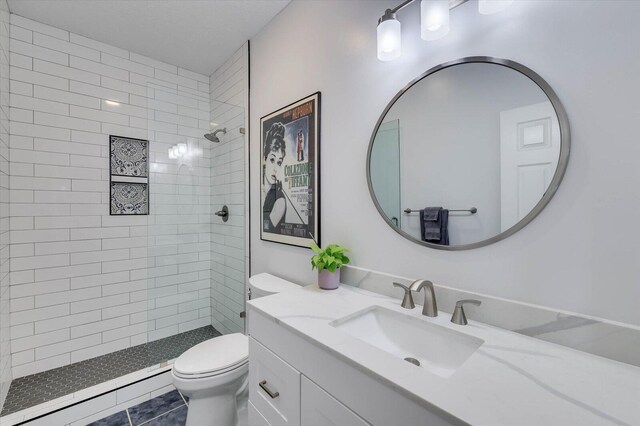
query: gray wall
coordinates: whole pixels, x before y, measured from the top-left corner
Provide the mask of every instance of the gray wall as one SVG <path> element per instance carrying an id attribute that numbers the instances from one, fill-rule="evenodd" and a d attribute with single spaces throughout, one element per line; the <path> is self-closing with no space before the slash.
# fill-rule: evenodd
<path id="1" fill-rule="evenodd" d="M 257 169 L 259 162 L 259 117 L 317 90 L 322 91 L 322 230 L 324 243 L 336 242 L 351 247 L 354 264 L 403 276 L 430 278 L 439 284 L 639 325 L 640 275 L 640 246 L 636 240 L 640 227 L 634 215 L 640 208 L 640 145 L 636 137 L 640 59 L 635 41 L 640 35 L 636 20 L 640 12 L 640 2 L 563 1 L 559 2 L 519 1 L 500 15 L 480 16 L 473 1 L 452 11 L 452 31 L 446 38 L 429 44 L 419 38 L 419 8 L 417 3 L 399 13 L 403 26 L 403 56 L 398 60 L 385 64 L 376 59 L 375 24 L 389 2 L 341 2 L 338 14 L 332 2 L 293 2 L 251 41 L 251 142 L 252 274 L 267 271 L 301 283 L 312 283 L 315 277 L 309 266 L 310 251 L 259 240 L 259 190 Z M 391 97 L 416 76 L 438 63 L 473 55 L 488 55 L 515 60 L 535 70 L 555 89 L 567 111 L 572 128 L 573 144 L 569 167 L 558 193 L 539 217 L 516 235 L 488 247 L 462 252 L 442 252 L 421 247 L 401 238 L 382 221 L 368 194 L 365 172 L 366 149 L 374 124 Z"/>

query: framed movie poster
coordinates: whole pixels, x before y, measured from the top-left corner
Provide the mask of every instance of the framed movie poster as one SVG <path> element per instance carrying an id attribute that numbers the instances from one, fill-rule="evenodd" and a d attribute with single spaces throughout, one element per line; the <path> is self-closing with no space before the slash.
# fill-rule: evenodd
<path id="1" fill-rule="evenodd" d="M 320 138 L 320 92 L 316 93 L 261 118 L 261 239 L 286 244 L 309 248 L 313 241 L 320 245 L 320 182 L 319 178 L 320 162 L 319 150 Z"/>

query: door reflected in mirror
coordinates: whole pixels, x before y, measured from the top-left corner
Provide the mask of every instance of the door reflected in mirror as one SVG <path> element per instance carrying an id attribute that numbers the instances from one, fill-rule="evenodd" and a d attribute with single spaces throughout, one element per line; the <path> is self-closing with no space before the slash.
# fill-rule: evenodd
<path id="1" fill-rule="evenodd" d="M 471 248 L 494 242 L 522 227 L 542 209 L 559 183 L 568 159 L 568 125 L 563 111 L 551 89 L 533 72 L 512 61 L 485 59 L 459 62 L 439 67 L 417 80 L 394 99 L 380 119 L 369 148 L 368 167 L 370 189 L 379 211 L 396 230 L 415 241 L 437 248 Z"/>

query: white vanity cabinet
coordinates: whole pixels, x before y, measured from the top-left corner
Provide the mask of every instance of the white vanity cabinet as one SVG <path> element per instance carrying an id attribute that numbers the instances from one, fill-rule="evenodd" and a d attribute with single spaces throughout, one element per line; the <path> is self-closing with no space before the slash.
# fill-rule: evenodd
<path id="1" fill-rule="evenodd" d="M 300 424 L 300 403 L 301 397 L 300 378 L 301 374 L 287 363 L 255 340 L 251 338 L 249 342 L 250 365 L 249 374 L 249 395 L 250 401 L 257 410 L 271 426 L 296 426 Z"/>
<path id="2" fill-rule="evenodd" d="M 367 426 L 369 424 L 306 377 L 301 375 L 301 426 L 326 426 L 330 425 L 341 426 Z"/>
<path id="3" fill-rule="evenodd" d="M 249 391 L 250 395 L 249 416 L 249 426 L 256 426 L 268 425 L 273 426 L 326 426 L 330 425 L 343 426 L 367 426 L 366 422 L 306 377 L 292 367 L 286 362 L 252 338 L 249 346 L 250 356 Z"/>
<path id="4" fill-rule="evenodd" d="M 368 425 L 379 426 L 397 425 L 444 426 L 467 424 L 443 413 L 435 407 L 428 407 L 376 378 L 372 374 L 355 367 L 331 352 L 283 326 L 280 322 L 249 306 L 251 318 L 249 322 L 249 426 L 364 426 Z"/>

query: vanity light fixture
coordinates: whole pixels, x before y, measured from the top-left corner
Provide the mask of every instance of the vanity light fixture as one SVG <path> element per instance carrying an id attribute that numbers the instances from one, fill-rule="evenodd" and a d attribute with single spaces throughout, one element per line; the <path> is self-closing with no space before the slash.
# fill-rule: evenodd
<path id="1" fill-rule="evenodd" d="M 428 41 L 436 40 L 448 35 L 450 28 L 450 10 L 470 0 L 421 0 L 421 39 Z M 390 61 L 398 58 L 401 54 L 401 24 L 396 15 L 401 10 L 416 0 L 407 0 L 394 8 L 386 10 L 382 17 L 378 19 L 377 34 L 377 56 L 380 61 Z M 507 8 L 514 0 L 478 0 L 478 9 L 481 14 L 491 14 L 499 12 Z"/>
<path id="2" fill-rule="evenodd" d="M 450 5 L 449 0 L 421 0 L 421 38 L 426 41 L 431 41 L 439 39 L 445 36 L 449 33 L 450 25 L 450 11 L 449 9 Z"/>
<path id="3" fill-rule="evenodd" d="M 377 29 L 377 55 L 379 60 L 384 61 L 390 61 L 398 58 L 401 54 L 401 24 L 396 18 L 396 14 L 389 9 L 387 9 L 384 15 L 379 19 Z"/>

